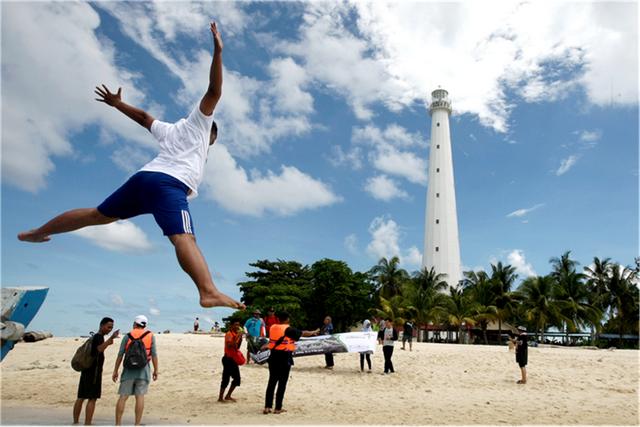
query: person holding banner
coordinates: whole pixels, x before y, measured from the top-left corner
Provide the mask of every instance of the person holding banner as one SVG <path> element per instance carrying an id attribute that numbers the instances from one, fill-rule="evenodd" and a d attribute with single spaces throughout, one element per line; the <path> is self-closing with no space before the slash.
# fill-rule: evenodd
<path id="1" fill-rule="evenodd" d="M 383 352 L 385 361 L 384 370 L 384 374 L 394 373 L 395 371 L 391 360 L 394 348 L 394 343 L 398 338 L 398 333 L 393 326 L 391 319 L 387 318 L 385 322 L 385 327 L 383 330 Z"/>
<path id="2" fill-rule="evenodd" d="M 364 372 L 364 362 L 366 357 L 368 368 L 368 373 L 371 373 L 372 365 L 371 358 L 371 354 L 370 350 L 365 352 L 359 352 L 360 358 L 360 364 L 361 372 Z M 368 319 L 364 319 L 363 325 L 362 332 L 367 333 L 374 333 L 372 328 L 371 323 Z"/>
<path id="3" fill-rule="evenodd" d="M 225 335 L 224 352 L 222 359 L 223 370 L 222 375 L 222 379 L 220 387 L 218 402 L 236 402 L 231 396 L 235 388 L 240 385 L 241 380 L 238 362 L 236 362 L 237 353 L 240 352 L 240 348 L 242 341 L 242 329 L 239 320 L 234 319 Z M 233 379 L 225 398 L 224 392 L 231 378 Z"/>
<path id="4" fill-rule="evenodd" d="M 266 393 L 263 414 L 267 414 L 272 413 L 274 392 L 277 384 L 276 403 L 274 414 L 285 412 L 282 408 L 283 400 L 290 371 L 293 361 L 292 354 L 296 347 L 295 342 L 302 337 L 314 336 L 319 334 L 319 329 L 312 331 L 300 330 L 289 326 L 289 313 L 282 311 L 277 313 L 278 323 L 272 326 L 269 332 L 269 343 L 264 345 L 263 349 L 269 349 L 270 353 L 268 361 L 269 367 L 269 378 Z"/>

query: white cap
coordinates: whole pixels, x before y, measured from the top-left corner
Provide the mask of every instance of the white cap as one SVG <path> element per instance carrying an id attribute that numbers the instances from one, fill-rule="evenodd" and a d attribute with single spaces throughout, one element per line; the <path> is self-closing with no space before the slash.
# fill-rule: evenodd
<path id="1" fill-rule="evenodd" d="M 146 316 L 142 315 L 138 315 L 134 320 L 134 323 L 140 326 L 145 327 L 147 326 L 148 320 Z"/>

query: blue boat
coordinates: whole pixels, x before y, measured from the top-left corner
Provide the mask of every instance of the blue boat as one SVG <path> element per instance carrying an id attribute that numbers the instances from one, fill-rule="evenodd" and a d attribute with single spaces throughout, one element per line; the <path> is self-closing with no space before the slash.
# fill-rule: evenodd
<path id="1" fill-rule="evenodd" d="M 2 335 L 1 344 L 1 361 L 5 357 L 14 346 L 16 342 L 21 339 L 25 329 L 33 319 L 42 305 L 47 295 L 49 288 L 45 287 L 3 287 L 1 290 L 1 329 Z"/>

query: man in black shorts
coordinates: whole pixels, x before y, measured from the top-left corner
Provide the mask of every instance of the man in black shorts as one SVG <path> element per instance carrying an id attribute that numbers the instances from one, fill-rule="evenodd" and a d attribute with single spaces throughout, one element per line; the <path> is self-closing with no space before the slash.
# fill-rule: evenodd
<path id="1" fill-rule="evenodd" d="M 516 339 L 516 360 L 521 370 L 521 380 L 516 381 L 519 384 L 526 384 L 527 376 L 526 370 L 526 366 L 528 362 L 528 348 L 526 328 L 523 326 L 518 326 L 519 334 Z"/>
<path id="2" fill-rule="evenodd" d="M 106 317 L 101 320 L 99 331 L 93 335 L 91 343 L 91 355 L 95 358 L 93 364 L 88 368 L 82 371 L 79 383 L 77 397 L 73 410 L 73 423 L 78 425 L 80 415 L 84 401 L 88 400 L 85 410 L 85 425 L 91 425 L 97 399 L 101 398 L 101 383 L 104 360 L 104 352 L 108 346 L 110 346 L 119 335 L 119 330 L 116 330 L 106 341 L 103 337 L 112 331 L 114 323 L 113 319 Z"/>
<path id="3" fill-rule="evenodd" d="M 223 43 L 215 22 L 211 22 L 210 27 L 213 38 L 214 50 L 209 76 L 209 85 L 203 97 L 186 118 L 174 123 L 168 123 L 157 120 L 145 111 L 125 103 L 121 98 L 121 88 L 114 94 L 104 85 L 96 88 L 97 100 L 115 108 L 150 131 L 159 144 L 160 153 L 97 207 L 76 209 L 62 213 L 38 228 L 18 234 L 18 240 L 37 243 L 50 241 L 50 235 L 73 231 L 87 226 L 102 225 L 144 214 L 152 214 L 157 223 L 174 246 L 178 261 L 183 270 L 191 277 L 197 287 L 202 307 L 226 306 L 243 310 L 244 305 L 219 291 L 215 286 L 205 259 L 197 245 L 187 199 L 198 195 L 198 186 L 202 180 L 209 148 L 217 139 L 217 126 L 213 119 L 213 112 L 222 94 L 222 55 Z"/>

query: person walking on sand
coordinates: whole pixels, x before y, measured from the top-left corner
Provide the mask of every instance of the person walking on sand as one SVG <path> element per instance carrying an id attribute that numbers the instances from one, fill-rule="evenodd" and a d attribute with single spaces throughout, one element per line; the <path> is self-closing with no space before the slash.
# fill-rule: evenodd
<path id="1" fill-rule="evenodd" d="M 367 362 L 368 368 L 368 373 L 371 373 L 372 366 L 371 357 L 371 351 L 359 352 L 360 360 L 360 364 L 361 372 L 364 372 L 364 365 L 365 357 Z M 362 332 L 369 333 L 373 333 L 373 328 L 372 330 L 371 322 L 366 318 L 363 323 Z"/>
<path id="2" fill-rule="evenodd" d="M 515 340 L 516 352 L 515 350 L 516 361 L 520 367 L 521 373 L 521 379 L 516 382 L 519 384 L 526 384 L 527 378 L 526 366 L 528 362 L 528 338 L 525 326 L 518 326 L 517 328 L 519 333 Z"/>
<path id="3" fill-rule="evenodd" d="M 198 332 L 199 328 L 199 319 L 200 318 L 196 317 L 194 322 L 193 327 L 194 332 Z"/>
<path id="4" fill-rule="evenodd" d="M 89 226 L 109 224 L 120 219 L 126 219 L 145 214 L 152 214 L 157 223 L 174 246 L 178 261 L 182 269 L 191 277 L 198 289 L 200 306 L 205 307 L 225 306 L 242 309 L 244 305 L 219 291 L 215 286 L 205 259 L 197 245 L 187 197 L 197 197 L 198 186 L 202 180 L 209 148 L 217 139 L 217 127 L 212 115 L 222 93 L 222 57 L 223 43 L 215 22 L 211 22 L 210 28 L 213 39 L 213 57 L 209 75 L 209 85 L 203 97 L 186 118 L 172 124 L 157 120 L 145 111 L 125 103 L 121 97 L 122 89 L 113 94 L 105 85 L 96 88 L 97 100 L 115 108 L 150 131 L 159 144 L 160 151 L 158 156 L 144 166 L 125 183 L 97 207 L 75 209 L 60 214 L 38 228 L 17 234 L 19 240 L 29 242 L 48 242 L 51 235 L 68 232 Z"/>
<path id="5" fill-rule="evenodd" d="M 392 361 L 392 357 L 394 348 L 394 343 L 398 338 L 398 334 L 393 325 L 391 319 L 387 318 L 385 321 L 385 327 L 382 332 L 383 332 L 383 352 L 385 361 L 384 368 L 384 374 L 394 373 L 395 372 Z"/>
<path id="6" fill-rule="evenodd" d="M 102 373 L 105 358 L 104 352 L 114 341 L 119 335 L 119 330 L 114 331 L 107 340 L 103 338 L 113 330 L 114 320 L 108 317 L 104 317 L 100 322 L 99 327 L 99 331 L 92 336 L 91 341 L 91 354 L 94 358 L 94 362 L 89 368 L 82 370 L 78 387 L 77 398 L 73 408 L 73 424 L 78 424 L 84 401 L 88 400 L 85 410 L 85 425 L 91 425 L 96 403 L 101 396 Z"/>
<path id="7" fill-rule="evenodd" d="M 324 319 L 323 324 L 320 329 L 320 335 L 329 335 L 333 334 L 334 328 L 332 322 L 331 316 L 326 316 Z M 333 353 L 325 353 L 325 369 L 333 370 L 334 365 L 334 360 Z"/>
<path id="8" fill-rule="evenodd" d="M 220 387 L 218 402 L 235 402 L 236 400 L 232 398 L 232 394 L 235 388 L 239 386 L 241 382 L 240 369 L 234 358 L 235 354 L 239 351 L 241 345 L 243 329 L 240 325 L 240 321 L 236 319 L 232 321 L 231 325 L 225 335 L 224 348 L 224 353 L 222 359 L 223 370 L 222 375 L 222 379 Z M 233 380 L 225 398 L 224 394 L 225 390 L 231 378 Z"/>
<path id="9" fill-rule="evenodd" d="M 405 343 L 408 342 L 410 351 L 412 351 L 412 340 L 414 327 L 412 322 L 408 320 L 404 323 L 403 329 L 402 346 L 401 350 L 405 350 Z"/>
<path id="10" fill-rule="evenodd" d="M 135 395 L 135 425 L 140 425 L 144 408 L 144 395 L 147 394 L 151 378 L 156 381 L 159 375 L 158 366 L 158 361 L 155 336 L 147 327 L 148 321 L 145 315 L 140 315 L 135 318 L 132 329 L 122 340 L 116 361 L 112 377 L 113 381 L 117 382 L 119 375 L 119 368 L 124 358 L 123 372 L 120 378 L 119 398 L 116 404 L 115 417 L 115 425 L 121 425 L 126 402 L 129 396 Z M 133 353 L 139 346 L 139 341 L 144 345 L 144 357 L 146 361 L 142 367 L 138 368 L 128 367 L 128 358 L 134 359 Z M 153 365 L 153 374 L 150 370 L 149 360 Z"/>
<path id="11" fill-rule="evenodd" d="M 289 314 L 283 311 L 276 314 L 279 323 L 272 326 L 269 333 L 270 341 L 262 348 L 271 350 L 268 361 L 269 369 L 269 378 L 265 398 L 265 406 L 262 414 L 267 414 L 272 413 L 274 392 L 277 384 L 277 390 L 275 396 L 276 400 L 274 414 L 278 414 L 287 411 L 282 408 L 282 406 L 291 367 L 293 364 L 292 354 L 296 347 L 295 342 L 303 337 L 318 335 L 319 330 L 311 331 L 300 330 L 294 328 L 289 325 Z"/>

